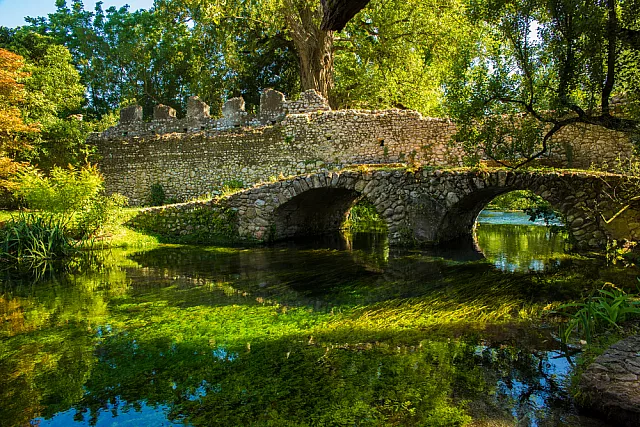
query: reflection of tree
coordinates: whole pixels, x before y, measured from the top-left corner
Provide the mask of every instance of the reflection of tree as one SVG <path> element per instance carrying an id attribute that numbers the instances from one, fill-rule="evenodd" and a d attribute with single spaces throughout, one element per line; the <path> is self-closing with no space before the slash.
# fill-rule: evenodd
<path id="1" fill-rule="evenodd" d="M 83 386 L 94 364 L 93 347 L 97 341 L 92 330 L 106 318 L 108 298 L 122 293 L 122 287 L 126 288 L 126 276 L 118 269 L 110 269 L 103 272 L 88 272 L 80 279 L 63 275 L 64 281 L 40 282 L 33 286 L 24 284 L 25 277 L 20 274 L 18 283 L 3 282 L 0 291 L 0 317 L 3 321 L 0 328 L 0 402 L 0 420 L 9 421 L 8 425 L 28 425 L 30 419 L 41 415 L 46 417 L 67 409 L 74 403 L 82 398 L 84 391 Z M 103 283 L 110 283 L 109 289 L 103 289 Z M 50 276 L 57 277 L 53 271 Z"/>
<path id="2" fill-rule="evenodd" d="M 134 334 L 121 333 L 108 338 L 98 347 L 99 361 L 86 385 L 88 393 L 76 407 L 79 412 L 90 411 L 92 421 L 100 409 L 106 409 L 116 396 L 128 402 L 133 410 L 141 400 L 152 406 L 169 406 L 172 420 L 183 420 L 193 425 L 210 425 L 213 419 L 219 425 L 354 425 L 359 423 L 381 425 L 431 425 L 436 421 L 448 420 L 445 425 L 457 425 L 468 417 L 459 401 L 476 398 L 494 409 L 492 416 L 513 421 L 510 412 L 527 413 L 530 418 L 545 417 L 543 413 L 531 412 L 531 399 L 538 399 L 541 406 L 564 397 L 556 382 L 545 367 L 546 354 L 508 347 L 478 349 L 474 344 L 457 341 L 423 341 L 419 346 L 398 346 L 382 343 L 370 344 L 320 345 L 309 343 L 307 337 L 290 337 L 253 343 L 249 349 L 245 346 L 224 348 L 194 340 L 176 341 L 167 336 L 150 339 Z M 515 399 L 520 391 L 529 398 Z"/>
<path id="3" fill-rule="evenodd" d="M 558 266 L 558 261 L 566 257 L 564 250 L 566 236 L 552 232 L 550 227 L 494 224 L 481 224 L 476 233 L 478 245 L 488 259 L 502 270 L 511 271 L 540 271 L 550 267 Z"/>

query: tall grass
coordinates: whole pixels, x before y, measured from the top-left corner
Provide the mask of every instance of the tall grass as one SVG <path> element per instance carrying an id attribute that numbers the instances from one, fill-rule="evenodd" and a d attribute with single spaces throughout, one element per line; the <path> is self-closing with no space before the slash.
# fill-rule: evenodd
<path id="1" fill-rule="evenodd" d="M 572 335 L 576 333 L 585 339 L 587 343 L 592 343 L 596 334 L 608 329 L 620 329 L 620 323 L 635 317 L 640 317 L 640 302 L 621 290 L 612 287 L 612 290 L 602 289 L 598 290 L 598 294 L 590 297 L 585 302 L 565 304 L 558 308 L 562 310 L 578 310 L 573 313 L 561 312 L 569 317 L 569 321 L 560 329 L 560 335 L 564 342 L 568 342 Z"/>
<path id="2" fill-rule="evenodd" d="M 77 250 L 77 245 L 65 232 L 63 220 L 50 217 L 44 217 L 31 214 L 21 214 L 20 216 L 9 221 L 0 231 L 0 262 L 27 263 L 34 264 L 46 260 L 62 259 L 72 256 Z"/>

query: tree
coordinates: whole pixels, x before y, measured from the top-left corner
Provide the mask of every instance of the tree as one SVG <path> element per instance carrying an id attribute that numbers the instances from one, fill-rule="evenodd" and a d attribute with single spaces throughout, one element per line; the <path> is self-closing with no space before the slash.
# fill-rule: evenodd
<path id="1" fill-rule="evenodd" d="M 637 84 L 640 74 L 640 33 L 639 2 L 635 0 L 607 0 L 600 2 L 577 0 L 493 0 L 488 2 L 473 3 L 470 12 L 475 22 L 486 27 L 492 42 L 484 44 L 484 53 L 478 56 L 468 55 L 458 63 L 447 87 L 450 112 L 461 127 L 457 137 L 466 143 L 470 151 L 477 155 L 479 149 L 490 158 L 510 161 L 510 166 L 519 167 L 548 153 L 551 137 L 565 127 L 579 122 L 638 135 L 640 88 Z M 623 100 L 623 104 L 613 107 L 613 100 Z"/>
<path id="2" fill-rule="evenodd" d="M 158 9 L 168 8 L 172 5 L 183 8 L 195 24 L 209 28 L 219 28 L 223 31 L 214 30 L 214 35 L 222 35 L 226 38 L 242 38 L 245 33 L 262 34 L 261 38 L 272 39 L 291 40 L 297 57 L 300 82 L 302 90 L 315 89 L 327 98 L 333 85 L 333 48 L 334 32 L 321 29 L 324 9 L 318 0 L 272 0 L 239 2 L 230 0 L 223 0 L 216 2 L 203 2 L 196 0 L 160 0 L 155 4 Z M 235 45 L 233 40 L 224 40 L 227 47 Z"/>
<path id="3" fill-rule="evenodd" d="M 416 108 L 423 112 L 436 113 L 441 96 L 441 83 L 446 66 L 457 53 L 458 44 L 467 44 L 476 34 L 464 20 L 462 3 L 451 0 L 442 4 L 434 2 L 383 0 L 368 2 L 321 2 L 309 0 L 282 0 L 239 2 L 232 1 L 204 2 L 189 0 L 164 0 L 156 3 L 157 10 L 170 7 L 182 7 L 193 20 L 194 28 L 201 28 L 202 36 L 218 37 L 231 80 L 247 83 L 266 72 L 272 75 L 276 68 L 266 64 L 279 64 L 280 75 L 286 75 L 285 93 L 292 94 L 293 72 L 299 72 L 299 86 L 302 90 L 315 89 L 328 98 L 334 107 L 367 107 L 371 108 L 402 107 Z M 247 78 L 239 79 L 238 70 L 247 70 Z M 342 28 L 345 24 L 345 29 L 339 33 L 324 26 L 335 25 L 336 30 Z M 296 57 L 297 67 L 292 65 L 291 53 Z M 347 5 L 346 11 L 339 10 L 339 5 Z M 256 61 L 257 55 L 248 52 L 260 53 L 261 61 Z M 256 62 L 263 65 L 259 68 L 255 67 Z M 238 93 L 236 85 L 232 93 Z"/>
<path id="4" fill-rule="evenodd" d="M 457 0 L 435 1 L 403 0 L 374 0 L 348 23 L 345 28 L 336 38 L 335 46 L 336 52 L 335 66 L 336 84 L 333 96 L 336 106 L 343 108 L 411 108 L 430 115 L 443 115 L 442 102 L 443 95 L 442 84 L 449 73 L 454 60 L 462 53 L 473 49 L 480 35 L 464 16 L 464 4 Z"/>
<path id="5" fill-rule="evenodd" d="M 23 57 L 4 49 L 0 49 L 0 187 L 4 190 L 7 184 L 6 180 L 8 176 L 15 172 L 17 164 L 16 157 L 22 152 L 30 148 L 29 140 L 40 130 L 36 123 L 27 124 L 23 119 L 21 108 L 25 102 L 26 92 L 24 85 L 20 83 L 21 79 L 28 77 L 28 73 L 24 71 L 25 63 Z"/>
<path id="6" fill-rule="evenodd" d="M 85 88 L 81 83 L 81 77 L 73 63 L 73 59 L 68 49 L 56 43 L 52 37 L 40 35 L 24 28 L 0 31 L 0 47 L 7 47 L 25 56 L 24 67 L 25 73 L 20 80 L 23 86 L 23 100 L 20 105 L 20 114 L 26 123 L 39 125 L 39 133 L 29 135 L 29 148 L 14 154 L 14 159 L 36 164 L 45 171 L 49 171 L 55 166 L 65 167 L 70 164 L 80 167 L 89 161 L 93 148 L 86 144 L 86 138 L 89 132 L 101 130 L 110 123 L 110 115 L 101 121 L 85 120 L 81 114 L 85 97 Z"/>
<path id="7" fill-rule="evenodd" d="M 99 116 L 117 108 L 124 100 L 134 100 L 144 106 L 149 113 L 156 103 L 165 103 L 181 111 L 186 98 L 190 95 L 189 84 L 193 77 L 200 74 L 201 54 L 195 50 L 187 27 L 184 23 L 175 21 L 173 17 L 144 10 L 130 12 L 128 7 L 103 9 L 100 3 L 96 4 L 94 12 L 85 11 L 81 0 L 73 0 L 69 8 L 65 0 L 57 0 L 57 11 L 45 18 L 28 19 L 30 30 L 52 37 L 57 43 L 62 44 L 70 50 L 87 90 L 89 110 Z"/>

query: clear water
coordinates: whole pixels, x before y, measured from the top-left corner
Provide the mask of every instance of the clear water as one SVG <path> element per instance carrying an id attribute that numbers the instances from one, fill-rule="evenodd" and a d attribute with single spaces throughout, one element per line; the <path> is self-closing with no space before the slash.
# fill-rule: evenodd
<path id="1" fill-rule="evenodd" d="M 547 305 L 576 299 L 605 280 L 632 287 L 637 272 L 612 268 L 565 253 L 563 236 L 546 227 L 528 225 L 515 214 L 501 215 L 502 225 L 494 214 L 482 216 L 473 241 L 430 250 L 389 250 L 384 234 L 337 235 L 313 241 L 280 244 L 269 248 L 231 249 L 208 247 L 161 246 L 144 251 L 113 251 L 99 255 L 97 266 L 72 273 L 47 272 L 36 284 L 31 274 L 6 273 L 0 289 L 0 426 L 38 425 L 42 426 L 305 425 L 456 425 L 473 420 L 474 425 L 606 425 L 578 414 L 567 394 L 565 378 L 571 368 L 553 336 L 556 327 L 536 320 Z"/>

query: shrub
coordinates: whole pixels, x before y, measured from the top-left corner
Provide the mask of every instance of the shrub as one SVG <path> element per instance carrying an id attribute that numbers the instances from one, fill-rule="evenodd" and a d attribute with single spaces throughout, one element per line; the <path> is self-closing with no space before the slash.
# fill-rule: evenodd
<path id="1" fill-rule="evenodd" d="M 87 209 L 79 214 L 76 227 L 78 234 L 84 237 L 92 237 L 101 232 L 107 232 L 111 231 L 119 224 L 122 219 L 122 209 L 128 205 L 128 199 L 122 195 L 117 193 L 110 196 L 98 195 L 92 200 Z"/>
<path id="2" fill-rule="evenodd" d="M 158 183 L 151 184 L 150 193 L 150 206 L 159 206 L 164 205 L 166 198 L 166 194 L 162 184 Z"/>
<path id="3" fill-rule="evenodd" d="M 49 177 L 32 167 L 24 167 L 16 176 L 14 193 L 19 197 L 46 222 L 54 224 L 62 229 L 67 235 L 79 238 L 92 237 L 100 231 L 113 227 L 120 218 L 121 208 L 127 205 L 127 200 L 124 196 L 117 194 L 108 197 L 102 194 L 103 180 L 96 167 L 89 165 L 83 168 L 77 169 L 72 167 L 66 168 L 54 168 Z"/>
<path id="4" fill-rule="evenodd" d="M 52 170 L 49 176 L 45 176 L 36 168 L 29 166 L 21 169 L 14 180 L 16 185 L 14 189 L 14 194 L 24 200 L 30 209 L 37 210 L 43 215 L 48 216 L 55 220 L 56 224 L 65 229 L 73 221 L 76 214 L 83 210 L 86 210 L 91 201 L 96 199 L 103 187 L 103 180 L 95 166 L 89 165 L 80 169 L 70 167 L 65 169 L 56 167 Z"/>

